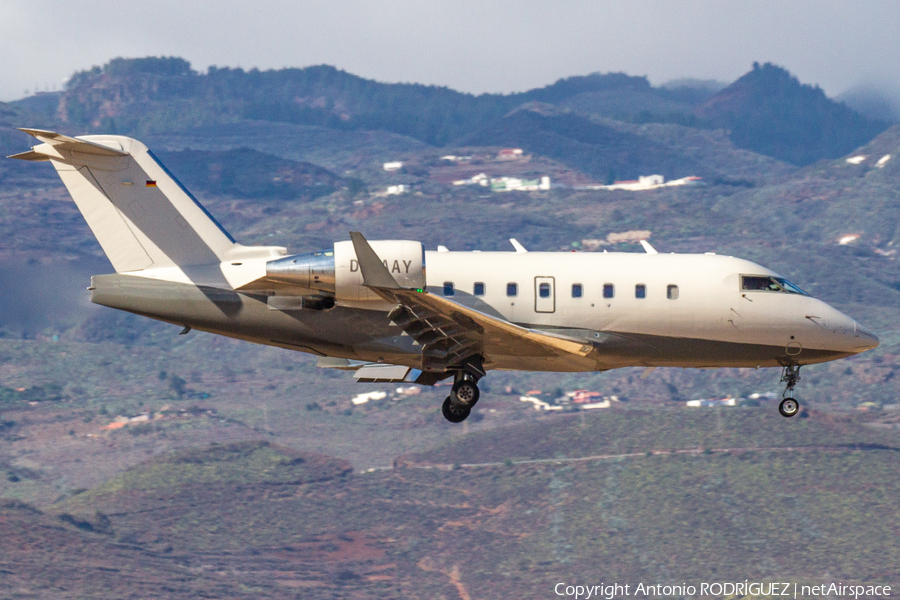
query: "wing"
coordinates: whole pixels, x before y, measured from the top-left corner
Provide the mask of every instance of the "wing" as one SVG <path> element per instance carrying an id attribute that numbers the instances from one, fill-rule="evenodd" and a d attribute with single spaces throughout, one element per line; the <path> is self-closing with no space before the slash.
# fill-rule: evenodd
<path id="1" fill-rule="evenodd" d="M 398 305 L 389 315 L 390 319 L 422 346 L 422 370 L 434 372 L 462 364 L 473 357 L 480 357 L 488 366 L 494 356 L 565 359 L 583 363 L 593 363 L 593 346 L 583 341 L 526 328 L 484 313 L 424 290 L 401 288 L 363 236 L 357 232 L 350 232 L 363 277 L 363 284 L 387 301 Z"/>

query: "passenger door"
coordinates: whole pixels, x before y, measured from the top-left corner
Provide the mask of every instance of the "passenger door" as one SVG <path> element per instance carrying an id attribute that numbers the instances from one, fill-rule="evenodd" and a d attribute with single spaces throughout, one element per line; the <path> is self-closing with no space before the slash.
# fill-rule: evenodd
<path id="1" fill-rule="evenodd" d="M 551 313 L 555 312 L 555 277 L 543 277 L 539 276 L 535 278 L 534 286 L 535 290 L 535 312 L 542 313 Z"/>

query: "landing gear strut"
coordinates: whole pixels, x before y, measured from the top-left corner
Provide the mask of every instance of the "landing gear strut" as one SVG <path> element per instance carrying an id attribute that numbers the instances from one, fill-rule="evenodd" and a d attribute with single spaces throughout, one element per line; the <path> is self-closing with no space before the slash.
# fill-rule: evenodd
<path id="1" fill-rule="evenodd" d="M 456 381 L 452 388 L 451 397 L 456 403 L 470 407 L 474 406 L 480 398 L 480 392 L 477 383 L 474 379 L 461 378 Z"/>
<path id="2" fill-rule="evenodd" d="M 783 367 L 782 376 L 780 381 L 786 383 L 786 387 L 783 395 L 783 399 L 779 405 L 779 412 L 785 417 L 794 417 L 799 411 L 799 402 L 793 398 L 793 390 L 800 378 L 799 371 L 801 366 L 797 365 L 787 365 Z"/>
<path id="3" fill-rule="evenodd" d="M 470 415 L 472 407 L 478 402 L 480 395 L 476 377 L 466 370 L 461 370 L 456 373 L 454 383 L 450 394 L 444 401 L 442 407 L 442 414 L 449 422 L 458 423 L 463 421 Z"/>

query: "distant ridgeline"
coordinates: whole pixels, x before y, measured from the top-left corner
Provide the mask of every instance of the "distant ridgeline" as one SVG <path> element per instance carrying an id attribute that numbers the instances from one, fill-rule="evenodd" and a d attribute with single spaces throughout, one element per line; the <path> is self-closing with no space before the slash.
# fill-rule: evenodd
<path id="1" fill-rule="evenodd" d="M 828 99 L 818 86 L 803 85 L 786 70 L 769 63 L 762 65 L 754 62 L 753 69 L 698 108 L 696 114 L 712 126 L 728 129 L 735 145 L 798 165 L 806 165 L 822 158 L 837 158 L 866 143 L 888 127 L 889 123 L 865 118 L 845 105 Z"/>
<path id="2" fill-rule="evenodd" d="M 348 130 L 383 130 L 405 135 L 439 147 L 470 138 L 489 143 L 476 133 L 502 127 L 502 118 L 525 103 L 541 102 L 592 120 L 600 117 L 635 123 L 669 123 L 707 129 L 725 128 L 737 146 L 800 165 L 846 154 L 888 127 L 888 123 L 865 118 L 844 105 L 828 99 L 819 88 L 801 84 L 785 70 L 770 64 L 759 66 L 723 90 L 717 83 L 687 80 L 653 88 L 646 78 L 616 73 L 571 77 L 542 88 L 521 93 L 470 95 L 442 87 L 413 84 L 387 84 L 365 79 L 326 65 L 265 71 L 210 67 L 206 74 L 192 70 L 190 63 L 180 58 L 116 59 L 103 66 L 74 74 L 56 105 L 33 97 L 18 102 L 21 106 L 72 126 L 139 136 L 247 120 L 283 122 Z M 572 122 L 560 119 L 561 134 L 571 138 Z"/>
<path id="3" fill-rule="evenodd" d="M 387 84 L 361 78 L 329 66 L 319 66 L 263 71 L 211 67 L 205 75 L 192 70 L 189 62 L 179 58 L 117 59 L 106 65 L 77 73 L 72 77 L 60 99 L 58 116 L 68 123 L 135 134 L 170 131 L 174 129 L 219 122 L 233 122 L 247 119 L 293 123 L 343 129 L 385 130 L 416 138 L 434 145 L 444 145 L 500 117 L 523 103 L 531 101 L 555 102 L 584 93 L 628 89 L 649 91 L 653 89 L 645 78 L 621 74 L 593 75 L 566 79 L 541 89 L 512 95 L 486 94 L 476 96 L 441 87 L 416 84 Z"/>

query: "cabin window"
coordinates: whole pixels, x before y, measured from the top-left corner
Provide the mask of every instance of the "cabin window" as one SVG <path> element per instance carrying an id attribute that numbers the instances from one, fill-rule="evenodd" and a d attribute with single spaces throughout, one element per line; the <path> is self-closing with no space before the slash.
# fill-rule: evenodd
<path id="1" fill-rule="evenodd" d="M 540 283 L 539 286 L 539 296 L 542 298 L 549 298 L 551 294 L 551 288 L 549 283 Z"/>
<path id="2" fill-rule="evenodd" d="M 610 283 L 603 283 L 603 298 L 613 298 L 616 294 L 616 286 Z"/>
<path id="3" fill-rule="evenodd" d="M 764 291 L 796 294 L 808 296 L 808 294 L 794 284 L 781 277 L 767 276 L 751 276 L 743 275 L 741 278 L 741 289 L 745 291 Z"/>
<path id="4" fill-rule="evenodd" d="M 583 297 L 583 288 L 582 284 L 572 284 L 572 298 L 579 298 Z"/>
<path id="5" fill-rule="evenodd" d="M 482 282 L 475 282 L 473 292 L 475 296 L 485 296 L 485 284 Z"/>
<path id="6" fill-rule="evenodd" d="M 443 285 L 443 296 L 454 296 L 455 294 L 454 284 L 451 282 L 445 282 Z"/>
<path id="7" fill-rule="evenodd" d="M 508 283 L 507 286 L 507 296 L 513 297 L 517 296 L 518 290 L 518 288 L 517 283 Z"/>
<path id="8" fill-rule="evenodd" d="M 635 298 L 642 299 L 646 298 L 646 284 L 637 284 L 635 287 Z"/>
<path id="9" fill-rule="evenodd" d="M 679 295 L 679 289 L 677 285 L 667 285 L 667 298 L 671 300 L 678 299 Z"/>

